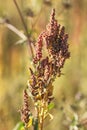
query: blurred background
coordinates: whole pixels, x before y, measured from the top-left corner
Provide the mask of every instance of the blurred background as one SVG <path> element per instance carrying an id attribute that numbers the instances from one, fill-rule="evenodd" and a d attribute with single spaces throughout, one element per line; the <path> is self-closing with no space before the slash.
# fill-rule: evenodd
<path id="1" fill-rule="evenodd" d="M 52 130 L 69 130 L 69 121 L 74 112 L 79 118 L 79 120 L 83 119 L 85 114 L 85 118 L 87 119 L 87 65 L 87 10 L 87 0 L 17 0 L 23 14 L 28 27 L 28 30 L 31 34 L 33 40 L 36 40 L 39 33 L 45 28 L 49 21 L 50 11 L 51 13 L 52 8 L 56 8 L 56 18 L 60 24 L 65 26 L 66 31 L 69 35 L 69 49 L 71 53 L 70 59 L 66 61 L 64 68 L 63 67 L 62 72 L 64 75 L 56 79 L 54 83 L 55 89 L 54 87 L 54 91 L 55 101 L 54 99 L 55 107 L 51 112 L 54 117 L 52 121 L 48 120 L 44 127 L 45 130 L 49 129 Z M 10 30 L 9 29 L 4 22 L 9 23 L 16 27 L 19 31 L 24 32 L 24 29 L 22 24 L 18 13 L 13 0 L 0 0 L 0 130 L 12 130 L 15 126 L 20 120 L 20 113 L 17 111 L 21 108 L 23 99 L 22 97 L 23 89 L 26 87 L 28 78 L 29 78 L 29 73 L 28 69 L 31 65 L 29 52 L 28 47 L 26 43 L 17 44 L 15 43 L 19 43 L 20 37 Z M 30 101 L 30 106 L 32 106 L 31 99 Z M 87 129 L 86 125 L 83 130 Z"/>

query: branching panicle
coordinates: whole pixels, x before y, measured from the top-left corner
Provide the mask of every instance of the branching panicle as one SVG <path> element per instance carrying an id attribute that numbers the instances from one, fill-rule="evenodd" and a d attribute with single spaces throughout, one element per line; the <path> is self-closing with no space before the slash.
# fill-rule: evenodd
<path id="1" fill-rule="evenodd" d="M 48 25 L 46 26 L 46 30 L 43 31 L 39 36 L 37 41 L 35 45 L 35 48 L 36 52 L 34 56 L 33 62 L 35 66 L 34 72 L 30 67 L 30 78 L 28 82 L 28 87 L 30 91 L 31 95 L 31 97 L 33 100 L 36 108 L 37 114 L 38 124 L 39 130 L 42 130 L 43 122 L 46 112 L 48 112 L 48 106 L 50 102 L 54 99 L 53 94 L 53 82 L 57 76 L 61 76 L 61 68 L 63 68 L 65 61 L 70 57 L 70 53 L 68 50 L 68 46 L 69 46 L 67 42 L 68 38 L 68 34 L 65 33 L 65 28 L 63 25 L 61 28 L 60 24 L 58 24 L 56 19 L 55 18 L 55 9 L 53 9 L 50 17 L 50 21 Z M 27 100 L 28 100 L 28 96 L 25 90 L 24 92 L 24 106 L 21 112 L 22 114 L 22 118 L 23 122 L 28 123 L 29 119 L 29 108 Z M 44 54 L 44 46 L 46 51 L 47 52 L 45 56 Z"/>

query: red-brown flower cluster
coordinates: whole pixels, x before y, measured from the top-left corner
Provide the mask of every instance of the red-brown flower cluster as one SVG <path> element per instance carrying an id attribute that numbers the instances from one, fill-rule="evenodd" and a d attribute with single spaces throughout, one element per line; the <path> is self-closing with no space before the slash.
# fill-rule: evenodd
<path id="1" fill-rule="evenodd" d="M 38 63 L 36 62 L 39 61 L 42 57 L 42 49 L 43 43 L 42 45 L 43 40 L 42 35 L 41 33 L 38 38 L 38 42 L 37 40 L 35 50 L 36 51 L 36 55 L 34 59 L 34 63 Z"/>
<path id="2" fill-rule="evenodd" d="M 36 44 L 36 58 L 33 60 L 36 61 L 38 61 L 33 63 L 42 62 L 43 58 L 42 52 L 43 46 L 44 42 L 45 43 L 48 53 L 49 65 L 46 66 L 46 68 L 49 68 L 50 65 L 52 70 L 53 68 L 52 72 L 53 70 L 53 75 L 60 75 L 61 73 L 61 67 L 62 69 L 66 59 L 70 57 L 70 54 L 68 50 L 68 45 L 67 41 L 68 37 L 68 34 L 65 33 L 65 28 L 63 25 L 61 28 L 60 24 L 58 24 L 56 19 L 55 18 L 55 9 L 53 9 L 52 12 L 50 19 L 50 23 L 47 25 L 46 30 L 42 33 L 41 34 L 39 37 L 39 38 Z"/>
<path id="3" fill-rule="evenodd" d="M 65 33 L 65 29 L 63 25 L 62 28 L 57 22 L 57 20 L 55 18 L 55 9 L 53 9 L 52 12 L 50 19 L 50 23 L 47 26 L 45 31 L 40 34 L 37 42 L 36 43 L 35 50 L 36 48 L 36 54 L 34 60 L 34 64 L 36 65 L 36 69 L 34 73 L 30 68 L 31 76 L 31 77 L 29 81 L 29 87 L 33 97 L 35 101 L 38 100 L 44 99 L 44 97 L 48 99 L 49 95 L 49 91 L 50 90 L 50 92 L 50 96 L 52 96 L 53 90 L 52 88 L 51 91 L 48 86 L 49 86 L 49 83 L 51 87 L 52 85 L 52 83 L 55 78 L 55 76 L 60 76 L 61 74 L 61 67 L 62 69 L 66 59 L 69 58 L 70 54 L 68 50 L 68 45 L 67 41 L 68 37 L 68 34 Z M 43 53 L 42 55 L 44 45 L 42 44 L 45 44 L 47 51 L 48 52 L 46 57 L 44 59 Z"/>
<path id="4" fill-rule="evenodd" d="M 68 37 L 68 34 L 65 33 L 65 29 L 63 25 L 62 28 L 57 22 L 55 19 L 55 10 L 53 10 L 51 15 L 50 22 L 47 26 L 47 30 L 45 34 L 45 41 L 48 51 L 49 57 L 51 61 L 53 68 L 53 74 L 58 75 L 60 76 L 61 72 L 61 68 L 63 68 L 64 63 L 67 58 L 69 58 L 70 54 L 68 50 L 68 45 L 67 41 Z"/>
<path id="5" fill-rule="evenodd" d="M 29 89 L 31 94 L 31 96 L 33 99 L 35 101 L 33 102 L 38 104 L 38 101 L 42 103 L 45 103 L 47 109 L 49 103 L 53 100 L 53 86 L 52 84 L 56 77 L 57 76 L 61 76 L 61 68 L 63 68 L 65 62 L 70 56 L 70 54 L 68 50 L 68 44 L 67 42 L 68 38 L 68 34 L 65 33 L 65 29 L 63 25 L 61 28 L 60 24 L 58 24 L 56 19 L 55 18 L 55 9 L 53 9 L 52 12 L 50 19 L 50 23 L 47 26 L 45 31 L 44 31 L 40 34 L 38 39 L 35 45 L 35 48 L 36 52 L 35 56 L 33 60 L 35 67 L 35 68 L 33 71 L 30 67 L 30 78 L 28 82 Z M 23 122 L 27 123 L 29 117 L 29 113 L 28 104 L 26 98 L 27 100 L 27 93 L 25 92 L 24 100 L 25 104 L 23 109 L 22 110 L 22 116 Z M 46 55 L 43 54 L 44 50 L 44 46 L 46 50 Z"/>
<path id="6" fill-rule="evenodd" d="M 30 113 L 28 99 L 28 95 L 25 89 L 24 92 L 24 103 L 23 107 L 20 112 L 21 112 L 21 119 L 26 126 L 29 121 Z"/>

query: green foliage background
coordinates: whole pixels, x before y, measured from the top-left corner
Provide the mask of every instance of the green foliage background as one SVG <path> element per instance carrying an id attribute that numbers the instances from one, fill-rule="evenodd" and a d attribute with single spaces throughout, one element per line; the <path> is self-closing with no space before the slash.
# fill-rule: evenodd
<path id="1" fill-rule="evenodd" d="M 87 1 L 85 0 L 82 1 L 78 0 L 68 0 L 70 4 L 68 8 L 65 3 L 67 0 L 48 0 L 51 2 L 42 2 L 47 0 L 17 0 L 24 15 L 29 29 L 29 33 L 30 31 L 32 35 L 32 37 L 35 41 L 37 37 L 40 32 L 44 29 L 45 29 L 46 25 L 48 22 L 50 13 L 53 7 L 54 8 L 56 9 L 56 18 L 58 19 L 59 23 L 65 26 L 66 30 L 66 31 L 69 35 L 69 41 L 70 47 L 71 57 L 68 61 L 67 59 L 66 63 L 63 70 L 62 68 L 62 73 L 64 73 L 64 75 L 59 78 L 57 78 L 54 84 L 55 86 L 54 91 L 55 101 L 54 99 L 55 106 L 53 110 L 51 110 L 51 114 L 55 115 L 54 116 L 53 120 L 50 121 L 48 118 L 46 123 L 45 121 L 44 129 L 47 130 L 47 129 L 54 130 L 58 129 L 65 130 L 69 129 L 69 125 L 66 120 L 66 119 L 70 114 L 73 115 L 73 113 L 77 113 L 79 117 L 80 118 L 81 118 L 85 115 L 86 117 L 87 105 L 87 65 L 87 13 L 86 4 L 87 6 Z M 25 87 L 26 87 L 29 76 L 28 68 L 32 65 L 29 58 L 29 52 L 27 44 L 16 45 L 15 43 L 19 40 L 20 40 L 18 36 L 1 24 L 0 27 L 0 130 L 12 130 L 15 126 L 20 120 L 20 115 L 18 112 L 22 105 L 22 92 Z M 11 20 L 10 21 L 10 23 L 22 31 L 24 30 L 19 16 L 15 6 L 13 0 L 0 0 L 0 17 Z M 30 9 L 33 11 L 34 15 L 33 17 L 25 15 L 29 8 Z M 33 112 L 33 105 L 30 99 L 30 106 Z M 87 127 L 83 128 L 86 130 L 87 128 Z M 32 27 L 33 24 L 33 29 Z"/>

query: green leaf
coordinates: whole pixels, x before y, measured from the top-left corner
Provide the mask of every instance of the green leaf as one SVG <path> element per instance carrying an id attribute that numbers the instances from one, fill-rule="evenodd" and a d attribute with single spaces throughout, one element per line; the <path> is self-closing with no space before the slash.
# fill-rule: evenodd
<path id="1" fill-rule="evenodd" d="M 50 110 L 54 108 L 54 103 L 52 101 L 48 106 L 48 110 Z"/>
<path id="2" fill-rule="evenodd" d="M 18 122 L 20 123 L 17 123 L 13 130 L 24 130 L 24 124 L 22 122 Z"/>

